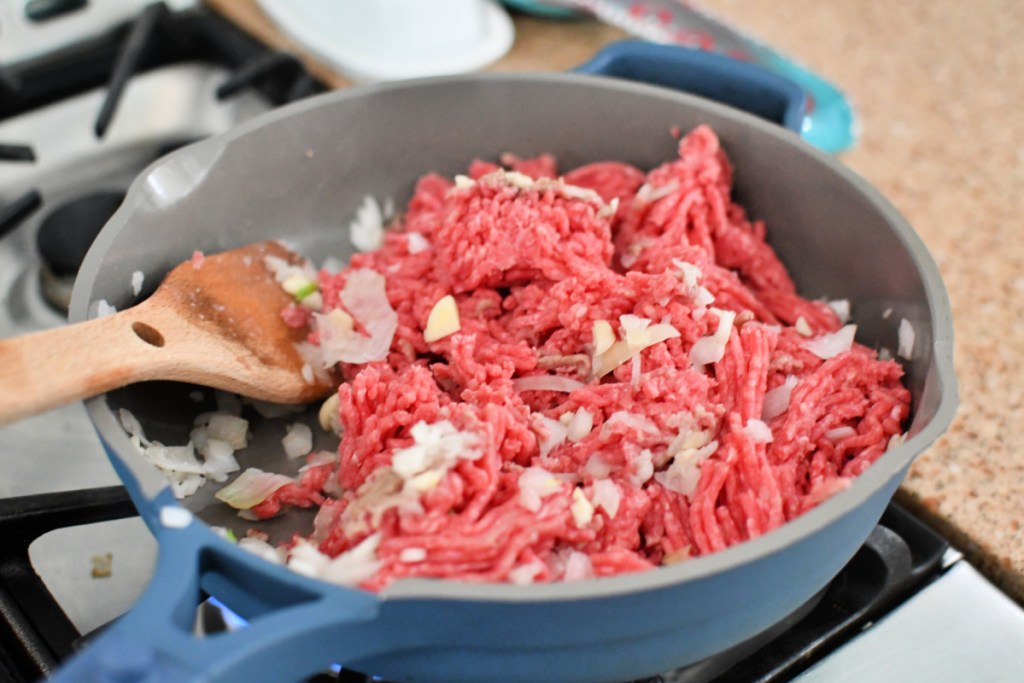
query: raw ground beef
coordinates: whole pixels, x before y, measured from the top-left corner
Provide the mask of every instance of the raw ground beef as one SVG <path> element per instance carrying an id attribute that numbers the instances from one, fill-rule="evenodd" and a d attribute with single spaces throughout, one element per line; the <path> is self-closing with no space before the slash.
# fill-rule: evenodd
<path id="1" fill-rule="evenodd" d="M 858 344 L 827 303 L 803 299 L 765 238 L 767 228 L 731 200 L 732 170 L 714 132 L 701 126 L 679 141 L 678 158 L 647 172 L 619 162 L 595 163 L 558 175 L 553 157 L 472 162 L 466 177 L 450 180 L 433 175 L 421 178 L 406 211 L 386 232 L 381 249 L 355 255 L 344 272 L 319 275 L 324 311 L 342 307 L 346 281 L 366 268 L 382 275 L 398 323 L 385 358 L 371 363 L 340 363 L 339 412 L 343 429 L 339 462 L 317 465 L 254 509 L 255 515 L 274 515 L 282 505 L 321 505 L 311 542 L 327 557 L 359 554 L 365 564 L 353 582 L 374 591 L 403 576 L 522 583 L 579 579 L 642 570 L 719 550 L 775 529 L 843 488 L 884 452 L 908 416 L 909 397 L 899 365 Z M 428 343 L 423 335 L 435 304 L 450 294 L 457 304 L 459 330 Z M 366 331 L 359 315 L 351 311 L 357 333 Z"/>

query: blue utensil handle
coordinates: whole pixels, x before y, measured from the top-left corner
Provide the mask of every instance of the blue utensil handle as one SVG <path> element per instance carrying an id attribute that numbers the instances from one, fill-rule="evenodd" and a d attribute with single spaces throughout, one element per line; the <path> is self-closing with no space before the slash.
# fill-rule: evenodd
<path id="1" fill-rule="evenodd" d="M 672 88 L 705 97 L 751 113 L 779 124 L 796 132 L 800 132 L 806 105 L 805 92 L 793 82 L 761 67 L 711 52 L 677 46 L 628 40 L 614 43 L 604 48 L 590 60 L 575 68 L 576 72 L 623 78 Z"/>
<path id="2" fill-rule="evenodd" d="M 237 550 L 200 522 L 192 521 L 180 528 L 164 526 L 157 530 L 160 552 L 154 577 L 134 607 L 112 624 L 86 648 L 69 659 L 49 680 L 58 683 L 221 683 L 250 680 L 299 680 L 328 669 L 333 662 L 377 653 L 385 644 L 374 624 L 380 603 L 370 594 L 321 583 Z M 192 634 L 197 607 L 203 594 L 212 594 L 250 622 L 237 630 L 201 636 Z M 183 513 L 166 490 L 167 503 Z"/>

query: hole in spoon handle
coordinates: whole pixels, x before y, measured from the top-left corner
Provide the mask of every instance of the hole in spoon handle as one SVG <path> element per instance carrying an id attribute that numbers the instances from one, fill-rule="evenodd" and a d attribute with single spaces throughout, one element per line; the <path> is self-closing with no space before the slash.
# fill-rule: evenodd
<path id="1" fill-rule="evenodd" d="M 131 329 L 139 339 L 148 344 L 155 347 L 163 347 L 165 341 L 163 336 L 158 330 L 147 324 L 141 321 L 137 321 L 132 323 Z"/>

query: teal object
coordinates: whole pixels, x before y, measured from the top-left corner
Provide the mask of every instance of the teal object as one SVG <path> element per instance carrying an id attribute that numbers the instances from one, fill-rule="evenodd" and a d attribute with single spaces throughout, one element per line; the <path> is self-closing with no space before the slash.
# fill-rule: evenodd
<path id="1" fill-rule="evenodd" d="M 572 9 L 565 7 L 554 6 L 543 2 L 536 2 L 532 0 L 502 0 L 502 4 L 513 9 L 526 13 L 542 17 L 562 19 L 570 19 L 582 16 L 580 13 Z"/>

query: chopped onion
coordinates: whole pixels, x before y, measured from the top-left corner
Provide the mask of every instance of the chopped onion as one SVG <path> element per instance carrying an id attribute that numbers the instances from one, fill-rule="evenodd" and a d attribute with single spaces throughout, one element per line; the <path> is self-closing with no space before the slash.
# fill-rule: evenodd
<path id="1" fill-rule="evenodd" d="M 287 564 L 288 568 L 297 573 L 315 578 L 320 577 L 332 559 L 322 552 L 313 544 L 305 540 L 300 540 L 288 551 Z"/>
<path id="2" fill-rule="evenodd" d="M 380 569 L 381 563 L 377 556 L 377 551 L 382 537 L 378 532 L 365 539 L 355 547 L 349 550 L 330 561 L 322 573 L 321 578 L 332 583 L 353 587 L 369 578 Z"/>
<path id="3" fill-rule="evenodd" d="M 340 362 L 359 364 L 382 360 L 386 357 L 398 325 L 398 316 L 391 306 L 387 297 L 384 277 L 371 269 L 361 268 L 350 271 L 340 295 L 341 302 L 349 312 L 364 328 L 369 336 L 361 334 L 354 330 L 345 330 L 333 324 L 326 314 L 313 313 L 320 336 L 321 359 L 325 368 Z"/>
<path id="4" fill-rule="evenodd" d="M 903 317 L 899 323 L 898 332 L 898 340 L 897 355 L 907 360 L 912 360 L 915 338 L 915 333 L 912 324 Z"/>
<path id="5" fill-rule="evenodd" d="M 131 282 L 132 291 L 134 296 L 138 296 L 141 292 L 144 281 L 144 272 L 137 270 L 132 273 Z"/>
<path id="6" fill-rule="evenodd" d="M 832 441 L 836 441 L 858 435 L 856 431 L 852 426 L 841 426 L 828 430 L 824 435 L 826 438 Z"/>
<path id="7" fill-rule="evenodd" d="M 240 510 L 247 510 L 261 503 L 282 487 L 293 482 L 292 478 L 279 474 L 265 472 L 253 466 L 243 471 L 239 477 L 216 493 L 215 497 L 230 506 Z"/>
<path id="8" fill-rule="evenodd" d="M 276 564 L 282 564 L 283 561 L 280 552 L 268 543 L 260 539 L 251 537 L 243 537 L 237 542 L 238 547 L 269 562 Z"/>
<path id="9" fill-rule="evenodd" d="M 207 432 L 209 439 L 214 439 L 226 442 L 235 450 L 241 450 L 247 446 L 248 430 L 248 420 L 230 414 L 217 412 L 211 415 L 207 427 Z"/>
<path id="10" fill-rule="evenodd" d="M 547 567 L 539 560 L 535 559 L 527 563 L 515 567 L 508 572 L 508 578 L 511 583 L 518 585 L 528 585 L 533 583 L 536 577 L 544 571 Z"/>
<path id="11" fill-rule="evenodd" d="M 567 426 L 558 421 L 539 414 L 534 415 L 535 423 L 539 422 L 545 434 L 539 444 L 540 456 L 545 457 L 555 448 L 563 443 L 566 439 L 568 435 Z"/>
<path id="12" fill-rule="evenodd" d="M 382 247 L 384 235 L 383 213 L 377 201 L 371 196 L 367 195 L 357 210 L 355 219 L 349 224 L 349 235 L 351 244 L 359 251 L 364 252 L 374 251 Z"/>
<path id="13" fill-rule="evenodd" d="M 551 391 L 569 393 L 586 386 L 583 382 L 564 376 L 542 374 L 516 378 L 512 380 L 513 388 L 517 391 Z"/>
<path id="14" fill-rule="evenodd" d="M 845 324 L 850 321 L 851 315 L 850 301 L 845 299 L 827 301 L 827 304 L 837 316 L 841 323 Z"/>
<path id="15" fill-rule="evenodd" d="M 316 467 L 337 463 L 339 460 L 339 453 L 336 451 L 321 450 L 313 453 L 307 458 L 306 464 L 299 469 L 299 472 L 304 472 Z"/>
<path id="16" fill-rule="evenodd" d="M 223 441 L 212 439 L 207 441 L 201 452 L 204 458 L 204 470 L 207 476 L 214 481 L 220 483 L 226 481 L 228 474 L 239 470 L 240 466 L 233 454 L 231 445 Z"/>
<path id="17" fill-rule="evenodd" d="M 569 554 L 565 562 L 565 568 L 563 580 L 567 582 L 594 578 L 595 575 L 594 568 L 589 556 L 584 553 L 573 550 Z"/>
<path id="18" fill-rule="evenodd" d="M 755 419 L 749 419 L 743 429 L 744 433 L 756 444 L 769 443 L 773 441 L 773 435 L 771 430 L 766 423 L 761 420 Z"/>
<path id="19" fill-rule="evenodd" d="M 542 499 L 562 489 L 562 483 L 548 471 L 540 467 L 532 466 L 523 471 L 518 480 L 519 492 L 518 502 L 529 511 L 536 512 L 540 509 Z"/>
<path id="20" fill-rule="evenodd" d="M 700 339 L 694 344 L 689 353 L 689 358 L 694 365 L 702 366 L 718 362 L 724 356 L 725 348 L 732 331 L 736 313 L 729 310 L 713 308 L 709 309 L 718 315 L 718 325 L 714 334 Z"/>
<path id="21" fill-rule="evenodd" d="M 770 421 L 788 410 L 792 391 L 798 381 L 796 377 L 792 375 L 788 375 L 784 383 L 766 392 L 762 408 L 762 414 L 761 419 L 766 422 Z"/>
<path id="22" fill-rule="evenodd" d="M 306 455 L 310 453 L 312 449 L 313 443 L 312 431 L 308 425 L 301 423 L 292 423 L 286 427 L 286 434 L 282 440 L 282 444 L 286 453 L 287 457 L 292 459 Z"/>
<path id="23" fill-rule="evenodd" d="M 602 456 L 598 451 L 591 454 L 581 471 L 584 476 L 589 476 L 595 480 L 605 479 L 612 473 L 612 467 Z"/>
<path id="24" fill-rule="evenodd" d="M 406 233 L 407 241 L 407 249 L 410 254 L 417 254 L 427 250 L 431 247 L 430 243 L 420 232 L 411 231 Z"/>
<path id="25" fill-rule="evenodd" d="M 824 360 L 829 359 L 849 350 L 852 346 L 855 337 L 857 326 L 851 324 L 843 327 L 837 331 L 823 334 L 815 338 L 805 341 L 804 346 L 815 355 Z"/>
<path id="26" fill-rule="evenodd" d="M 607 514 L 609 518 L 614 519 L 618 511 L 621 500 L 621 492 L 616 483 L 609 478 L 596 479 L 593 483 L 593 492 L 591 496 L 591 501 L 595 507 L 603 509 Z"/>
<path id="27" fill-rule="evenodd" d="M 427 553 L 425 549 L 421 547 L 408 547 L 401 550 L 399 554 L 399 561 L 408 564 L 423 562 L 427 557 Z"/>

